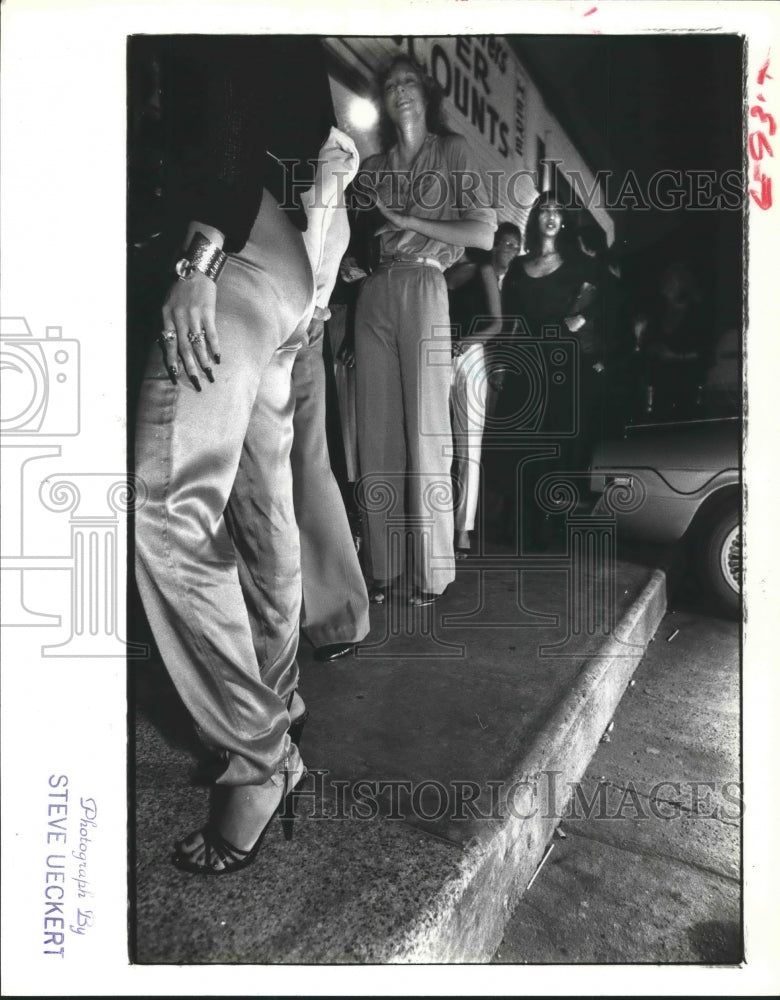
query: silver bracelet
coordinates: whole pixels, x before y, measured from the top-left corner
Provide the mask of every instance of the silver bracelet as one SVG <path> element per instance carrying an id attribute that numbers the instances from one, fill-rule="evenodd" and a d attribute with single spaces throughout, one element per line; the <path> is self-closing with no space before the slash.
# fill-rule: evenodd
<path id="1" fill-rule="evenodd" d="M 189 279 L 196 271 L 203 274 L 214 282 L 218 279 L 227 259 L 227 255 L 219 246 L 208 240 L 201 232 L 196 232 L 185 252 L 185 256 L 176 263 L 175 268 L 178 277 L 183 280 Z"/>

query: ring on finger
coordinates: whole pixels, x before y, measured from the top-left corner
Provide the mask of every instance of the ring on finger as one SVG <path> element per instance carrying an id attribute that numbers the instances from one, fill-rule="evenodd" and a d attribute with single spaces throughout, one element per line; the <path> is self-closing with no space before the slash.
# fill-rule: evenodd
<path id="1" fill-rule="evenodd" d="M 177 331 L 173 328 L 162 331 L 160 335 L 160 339 L 169 342 L 176 340 L 177 336 Z"/>
<path id="2" fill-rule="evenodd" d="M 202 333 L 197 333 L 193 331 L 188 331 L 187 336 L 188 341 L 193 345 L 201 342 L 204 338 Z"/>

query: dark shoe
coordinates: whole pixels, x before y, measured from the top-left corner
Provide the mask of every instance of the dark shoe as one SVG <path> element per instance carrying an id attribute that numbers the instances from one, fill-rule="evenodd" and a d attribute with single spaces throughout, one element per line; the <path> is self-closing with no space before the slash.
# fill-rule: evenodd
<path id="1" fill-rule="evenodd" d="M 308 775 L 305 766 L 295 786 L 291 786 L 291 771 L 285 759 L 284 784 L 281 799 L 253 846 L 246 850 L 237 847 L 224 838 L 214 826 L 209 824 L 201 830 L 205 852 L 202 864 L 194 862 L 178 851 L 174 854 L 173 862 L 179 869 L 191 873 L 215 876 L 230 874 L 248 867 L 256 858 L 263 840 L 274 818 L 278 813 L 282 823 L 283 833 L 287 841 L 292 840 L 294 814 L 292 808 L 292 800 L 295 790 Z M 214 867 L 220 861 L 223 867 Z"/>
<path id="2" fill-rule="evenodd" d="M 384 582 L 374 582 L 368 592 L 370 603 L 376 605 L 385 604 L 398 581 L 398 578 L 393 580 Z"/>
<path id="3" fill-rule="evenodd" d="M 409 604 L 415 606 L 426 606 L 432 604 L 442 598 L 446 592 L 447 588 L 440 594 L 422 591 L 416 588 L 409 598 Z"/>
<path id="4" fill-rule="evenodd" d="M 354 649 L 355 643 L 337 643 L 335 644 L 327 644 L 316 648 L 314 654 L 314 659 L 319 662 L 329 662 L 335 660 L 348 654 Z"/>

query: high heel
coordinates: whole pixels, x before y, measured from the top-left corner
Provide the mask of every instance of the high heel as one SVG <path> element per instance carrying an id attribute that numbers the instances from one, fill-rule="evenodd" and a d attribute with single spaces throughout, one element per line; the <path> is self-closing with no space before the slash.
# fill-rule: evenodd
<path id="1" fill-rule="evenodd" d="M 290 782 L 290 775 L 295 772 L 289 770 L 289 764 L 287 756 L 285 762 L 285 781 L 282 799 L 278 808 L 284 837 L 286 841 L 293 841 L 295 812 L 294 808 L 295 798 L 308 775 L 308 769 L 303 765 L 300 777 L 294 786 Z M 304 715 L 308 715 L 307 711 Z"/>
<path id="2" fill-rule="evenodd" d="M 301 741 L 304 727 L 309 717 L 309 710 L 304 705 L 304 710 L 302 714 L 293 720 L 291 719 L 290 725 L 288 730 L 292 744 L 295 744 L 300 750 Z M 295 694 L 297 689 L 293 689 L 288 698 L 287 705 L 287 711 L 290 712 Z"/>
<path id="3" fill-rule="evenodd" d="M 303 713 L 290 724 L 289 731 L 291 741 L 300 749 L 301 741 L 304 727 L 309 717 L 309 711 L 307 707 Z"/>
<path id="4" fill-rule="evenodd" d="M 289 842 L 293 840 L 295 814 L 294 807 L 295 797 L 301 785 L 308 775 L 305 765 L 299 781 L 295 785 L 287 790 L 287 785 L 288 773 L 285 771 L 285 790 L 281 804 L 280 817 L 282 826 L 282 830 L 285 840 Z"/>
<path id="5" fill-rule="evenodd" d="M 253 846 L 247 850 L 239 848 L 226 839 L 213 825 L 207 824 L 201 831 L 204 849 L 203 864 L 196 863 L 178 851 L 173 858 L 173 863 L 180 869 L 187 872 L 204 875 L 222 875 L 234 873 L 247 867 L 255 860 L 267 832 L 275 816 L 279 814 L 285 839 L 290 842 L 293 838 L 294 804 L 294 795 L 298 787 L 307 778 L 307 769 L 303 765 L 300 777 L 295 785 L 291 785 L 291 777 L 295 772 L 290 768 L 287 754 L 284 763 L 284 782 L 281 800 L 263 828 Z M 221 863 L 222 867 L 213 867 L 217 861 Z"/>

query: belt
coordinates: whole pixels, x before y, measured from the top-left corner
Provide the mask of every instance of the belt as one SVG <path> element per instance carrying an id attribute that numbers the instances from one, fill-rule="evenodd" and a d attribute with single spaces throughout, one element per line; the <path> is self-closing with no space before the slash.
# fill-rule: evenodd
<path id="1" fill-rule="evenodd" d="M 446 268 L 435 258 L 426 256 L 410 255 L 396 255 L 381 259 L 380 266 L 388 266 L 396 263 L 417 264 L 434 267 L 443 272 Z"/>

